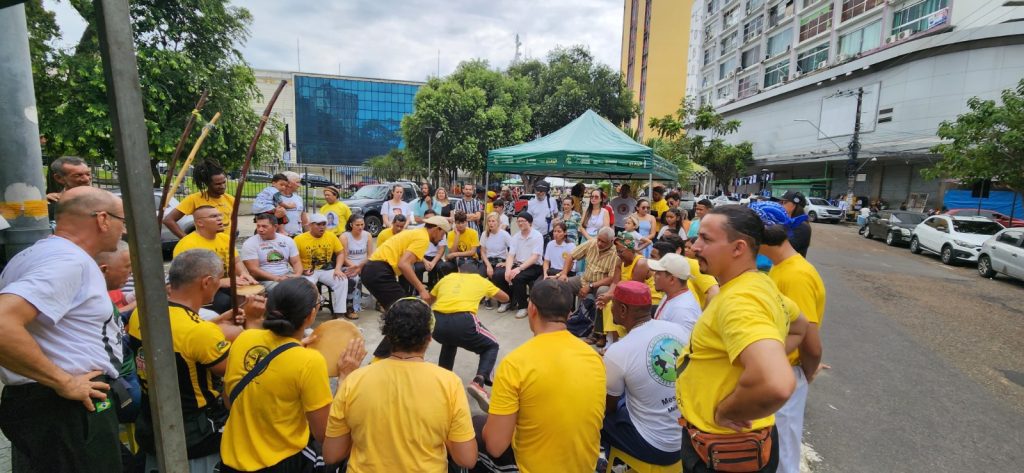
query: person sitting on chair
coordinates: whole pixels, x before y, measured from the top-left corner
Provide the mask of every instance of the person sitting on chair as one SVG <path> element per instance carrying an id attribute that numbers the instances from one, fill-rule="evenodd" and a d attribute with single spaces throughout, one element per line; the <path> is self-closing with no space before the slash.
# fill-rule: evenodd
<path id="1" fill-rule="evenodd" d="M 347 317 L 346 302 L 348 290 L 348 280 L 343 268 L 345 257 L 345 251 L 343 245 L 335 234 L 327 231 L 327 219 L 325 215 L 319 214 L 312 214 L 309 218 L 309 230 L 295 237 L 294 240 L 299 252 L 304 278 L 315 284 L 319 283 L 329 286 L 333 293 L 331 303 L 334 319 L 343 315 Z"/>

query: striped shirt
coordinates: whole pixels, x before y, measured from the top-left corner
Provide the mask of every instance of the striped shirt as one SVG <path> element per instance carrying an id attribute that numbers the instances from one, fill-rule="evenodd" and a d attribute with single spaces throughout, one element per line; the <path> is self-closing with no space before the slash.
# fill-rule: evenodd
<path id="1" fill-rule="evenodd" d="M 608 277 L 613 274 L 615 268 L 619 261 L 614 245 L 610 245 L 607 249 L 602 251 L 598 246 L 598 240 L 595 238 L 577 246 L 571 255 L 574 261 L 584 260 L 586 263 L 582 279 L 583 283 L 591 283 Z"/>

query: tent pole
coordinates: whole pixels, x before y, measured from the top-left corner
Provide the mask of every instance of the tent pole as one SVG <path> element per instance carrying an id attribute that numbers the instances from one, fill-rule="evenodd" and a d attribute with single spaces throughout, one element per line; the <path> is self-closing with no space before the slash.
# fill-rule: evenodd
<path id="1" fill-rule="evenodd" d="M 652 199 L 653 197 L 653 170 L 652 172 L 649 176 L 649 195 L 648 197 Z"/>
<path id="2" fill-rule="evenodd" d="M 487 161 L 485 158 L 484 179 L 484 186 L 485 198 L 483 204 L 486 205 L 487 199 L 487 192 L 490 192 L 489 185 L 489 177 Z M 483 220 L 486 222 L 486 219 Z"/>

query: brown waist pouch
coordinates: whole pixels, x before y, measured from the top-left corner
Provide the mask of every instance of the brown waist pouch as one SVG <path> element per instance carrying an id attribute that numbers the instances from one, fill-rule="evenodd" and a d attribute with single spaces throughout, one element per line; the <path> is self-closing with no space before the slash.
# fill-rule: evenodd
<path id="1" fill-rule="evenodd" d="M 736 473 L 757 472 L 766 466 L 770 459 L 772 447 L 771 426 L 761 429 L 745 433 L 723 434 L 706 433 L 687 423 L 684 419 L 680 418 L 679 422 L 686 430 L 695 451 L 707 467 L 716 471 Z"/>

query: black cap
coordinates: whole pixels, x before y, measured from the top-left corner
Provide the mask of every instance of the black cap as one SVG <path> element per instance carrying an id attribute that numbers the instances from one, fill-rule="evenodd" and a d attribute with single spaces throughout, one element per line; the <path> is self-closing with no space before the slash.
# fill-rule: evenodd
<path id="1" fill-rule="evenodd" d="M 548 192 L 550 189 L 550 185 L 547 181 L 543 180 L 537 182 L 534 186 L 535 191 L 544 192 Z"/>
<path id="2" fill-rule="evenodd" d="M 780 201 L 788 201 L 792 202 L 798 206 L 803 206 L 807 203 L 804 195 L 798 191 L 788 190 L 784 195 L 779 198 Z"/>
<path id="3" fill-rule="evenodd" d="M 527 220 L 527 222 L 532 224 L 534 219 L 532 214 L 524 210 L 519 214 L 518 214 L 517 218 L 522 218 L 526 220 Z"/>

